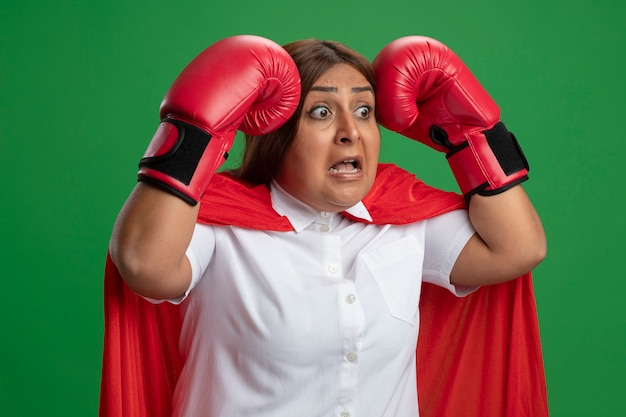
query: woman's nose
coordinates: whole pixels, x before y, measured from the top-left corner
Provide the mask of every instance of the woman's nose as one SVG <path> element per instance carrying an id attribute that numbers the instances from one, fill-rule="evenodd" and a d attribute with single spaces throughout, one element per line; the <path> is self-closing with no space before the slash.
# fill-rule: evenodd
<path id="1" fill-rule="evenodd" d="M 338 126 L 336 134 L 336 142 L 339 144 L 351 144 L 356 142 L 360 140 L 360 131 L 356 122 L 353 117 L 353 115 L 349 113 L 341 116 L 338 120 Z"/>

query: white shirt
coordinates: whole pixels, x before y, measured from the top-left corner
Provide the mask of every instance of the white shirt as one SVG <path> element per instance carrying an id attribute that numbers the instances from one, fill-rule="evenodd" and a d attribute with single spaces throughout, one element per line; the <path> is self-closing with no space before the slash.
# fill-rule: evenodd
<path id="1" fill-rule="evenodd" d="M 174 395 L 174 416 L 240 417 L 321 416 L 350 417 L 373 416 L 414 417 L 418 415 L 415 358 L 419 321 L 418 305 L 422 279 L 447 288 L 458 295 L 464 295 L 470 289 L 458 289 L 449 283 L 449 274 L 458 254 L 474 232 L 464 209 L 408 225 L 376 225 L 351 221 L 340 214 L 315 211 L 289 195 L 274 183 L 270 192 L 274 209 L 289 219 L 296 231 L 278 232 L 251 230 L 237 227 L 197 225 L 187 255 L 192 265 L 193 277 L 186 301 L 182 303 L 183 319 L 180 348 L 185 364 Z M 349 210 L 352 215 L 372 221 L 365 206 L 361 202 Z"/>

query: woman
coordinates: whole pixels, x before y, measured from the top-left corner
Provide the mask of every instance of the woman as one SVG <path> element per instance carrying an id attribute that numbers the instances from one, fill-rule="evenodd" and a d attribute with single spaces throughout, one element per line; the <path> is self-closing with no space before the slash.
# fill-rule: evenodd
<path id="1" fill-rule="evenodd" d="M 445 288 L 458 295 L 466 295 L 478 286 L 511 280 L 531 270 L 545 255 L 545 240 L 540 220 L 519 183 L 525 179 L 525 168 L 498 177 L 484 172 L 488 184 L 459 181 L 469 203 L 465 210 L 463 200 L 412 181 L 409 186 L 389 185 L 407 177 L 398 167 L 378 165 L 380 138 L 376 114 L 381 98 L 391 114 L 401 113 L 396 93 L 378 89 L 375 76 L 395 77 L 385 72 L 388 64 L 398 68 L 396 55 L 377 60 L 377 75 L 365 57 L 338 43 L 307 40 L 285 45 L 289 59 L 264 40 L 253 37 L 232 37 L 211 47 L 182 72 L 166 96 L 162 109 L 163 120 L 140 165 L 140 182 L 129 197 L 115 225 L 110 244 L 110 256 L 129 287 L 146 298 L 180 303 L 183 314 L 180 347 L 184 363 L 173 400 L 175 416 L 332 415 L 417 416 L 415 349 L 419 324 L 418 304 L 422 279 Z M 462 155 L 463 162 L 452 167 L 458 179 L 472 168 L 456 139 L 474 139 L 475 125 L 456 131 L 459 120 L 447 121 L 428 100 L 450 96 L 435 85 L 423 96 L 425 115 L 437 121 L 435 148 Z M 231 175 L 212 176 L 230 147 L 237 126 L 248 133 L 243 165 Z M 232 50 L 255 50 L 253 64 L 218 59 Z M 427 142 L 417 131 L 424 118 L 419 115 L 405 135 Z M 495 121 L 474 109 L 482 118 L 479 132 L 489 132 Z M 195 71 L 214 59 L 225 64 L 212 66 L 210 78 Z M 233 75 L 232 68 L 262 67 L 262 76 L 243 71 Z M 291 58 L 301 78 L 301 97 L 293 92 L 295 72 Z M 487 108 L 493 104 L 474 85 L 470 86 Z M 273 53 L 258 58 L 269 47 Z"/>

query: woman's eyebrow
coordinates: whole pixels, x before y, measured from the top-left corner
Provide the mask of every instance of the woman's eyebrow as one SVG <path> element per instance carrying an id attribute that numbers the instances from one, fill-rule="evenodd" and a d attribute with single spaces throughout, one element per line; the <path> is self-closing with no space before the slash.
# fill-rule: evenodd
<path id="1" fill-rule="evenodd" d="M 370 92 L 374 93 L 373 88 L 370 86 L 365 86 L 363 87 L 354 87 L 350 90 L 354 93 L 370 91 Z"/>
<path id="2" fill-rule="evenodd" d="M 311 91 L 331 92 L 338 92 L 338 91 L 337 87 L 333 87 L 317 86 L 312 86 L 310 90 Z"/>
<path id="3" fill-rule="evenodd" d="M 338 92 L 338 91 L 337 87 L 316 86 L 312 86 L 310 90 L 311 91 L 332 92 Z M 370 86 L 364 86 L 362 87 L 354 87 L 350 90 L 354 93 L 364 92 L 367 91 L 374 93 L 373 88 Z"/>

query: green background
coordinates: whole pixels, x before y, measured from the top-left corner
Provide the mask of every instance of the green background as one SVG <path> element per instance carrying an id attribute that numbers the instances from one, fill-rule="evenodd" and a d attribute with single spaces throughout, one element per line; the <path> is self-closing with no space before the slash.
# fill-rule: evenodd
<path id="1" fill-rule="evenodd" d="M 624 134 L 626 83 L 626 3 L 618 0 L 434 1 L 414 1 L 296 2 L 292 0 L 211 2 L 195 1 L 0 0 L 0 168 L 1 292 L 4 300 L 0 308 L 0 414 L 8 416 L 89 416 L 97 413 L 102 342 L 102 274 L 108 239 L 116 214 L 135 182 L 136 166 L 158 122 L 158 109 L 162 96 L 182 67 L 206 46 L 224 37 L 245 33 L 261 35 L 280 43 L 310 37 L 343 41 L 372 59 L 385 44 L 402 35 L 421 34 L 437 38 L 456 50 L 502 108 L 502 118 L 517 135 L 531 164 L 531 180 L 525 185 L 543 219 L 549 242 L 549 257 L 534 271 L 551 413 L 554 417 L 626 415 L 626 330 L 623 160 L 626 153 Z M 437 187 L 457 190 L 443 155 L 384 130 L 382 159 L 402 165 Z"/>

